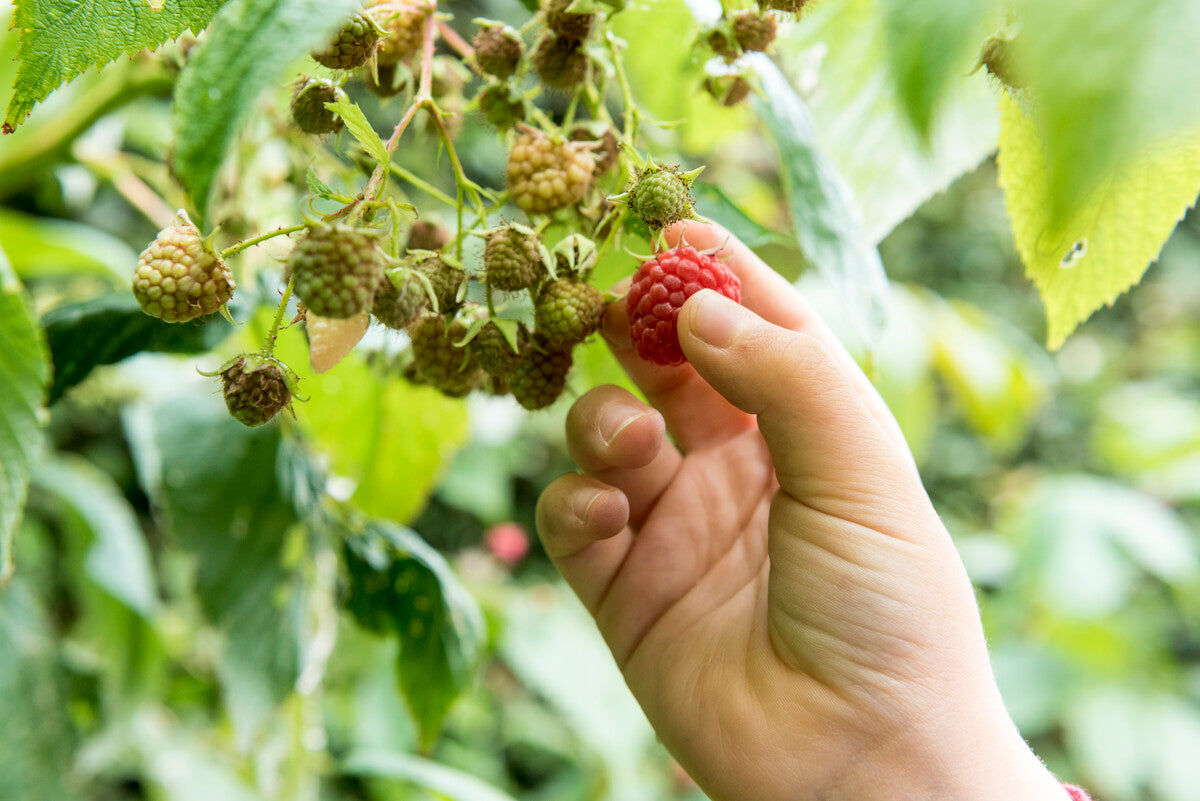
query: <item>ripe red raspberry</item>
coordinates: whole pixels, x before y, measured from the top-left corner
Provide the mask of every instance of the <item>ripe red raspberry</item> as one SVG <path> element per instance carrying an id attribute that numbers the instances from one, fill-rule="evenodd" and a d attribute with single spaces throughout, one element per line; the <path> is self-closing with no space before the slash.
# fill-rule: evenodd
<path id="1" fill-rule="evenodd" d="M 632 342 L 641 358 L 662 365 L 678 365 L 686 360 L 679 343 L 677 328 L 678 313 L 687 299 L 702 289 L 712 289 L 740 303 L 740 281 L 722 261 L 707 253 L 702 253 L 683 245 L 661 253 L 642 264 L 635 275 L 627 297 L 627 308 L 630 321 Z"/>

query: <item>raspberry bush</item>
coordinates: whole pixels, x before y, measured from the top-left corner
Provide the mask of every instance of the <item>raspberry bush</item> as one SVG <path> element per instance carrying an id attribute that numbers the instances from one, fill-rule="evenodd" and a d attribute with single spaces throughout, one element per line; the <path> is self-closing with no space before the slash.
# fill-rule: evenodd
<path id="1" fill-rule="evenodd" d="M 1195 296 L 1175 266 L 1195 249 L 1162 245 L 1200 186 L 1192 97 L 1199 82 L 1180 0 L 1143 14 L 1137 4 L 982 0 L 953 14 L 934 2 L 591 0 L 453 3 L 430 0 L 169 0 L 165 3 L 19 1 L 0 13 L 1 86 L 14 86 L 0 143 L 0 683 L 0 786 L 17 800 L 186 798 L 200 787 L 225 798 L 352 801 L 457 792 L 435 780 L 464 765 L 514 798 L 685 799 L 695 794 L 635 733 L 619 744 L 592 735 L 578 685 L 593 669 L 558 668 L 590 654 L 569 609 L 539 583 L 551 573 L 531 536 L 533 498 L 550 477 L 572 468 L 561 442 L 562 419 L 573 400 L 598 383 L 629 383 L 601 337 L 630 337 L 643 369 L 687 372 L 675 327 L 680 308 L 702 286 L 740 298 L 727 244 L 705 227 L 713 220 L 795 280 L 837 325 L 897 413 L 925 473 L 960 497 L 1005 489 L 1004 509 L 948 508 L 982 543 L 974 560 L 1033 541 L 1059 565 L 1089 565 L 1087 543 L 1110 541 L 1111 529 L 1046 541 L 1068 501 L 1103 509 L 1118 474 L 1155 495 L 1137 515 L 1093 514 L 1108 521 L 1153 520 L 1095 558 L 1121 586 L 1039 601 L 1039 633 L 1062 638 L 1051 657 L 1013 633 L 997 652 L 1010 665 L 1059 663 L 1104 623 L 1097 606 L 1146 607 L 1174 628 L 1153 651 L 1189 653 L 1187 593 L 1139 594 L 1183 574 L 1186 558 L 1138 564 L 1150 552 L 1183 554 L 1166 508 L 1191 491 L 1192 441 L 1161 436 L 1163 420 L 1193 419 Z M 1021 704 L 1062 759 L 1074 759 L 1088 707 L 1046 708 L 1063 695 L 1052 687 Z M 1000 600 L 991 616 L 1012 621 L 1011 590 L 1046 583 L 1035 564 L 1007 555 L 981 574 Z M 1154 289 L 1119 303 L 1052 361 L 1026 340 L 1044 336 L 1053 344 L 1131 285 L 1162 252 Z M 1054 478 L 1015 465 L 1015 456 L 1053 454 Z M 653 793 L 626 783 L 634 764 L 657 771 Z M 1165 671 L 1148 710 L 1187 681 Z M 1016 274 L 1019 260 L 1045 302 L 1045 316 Z M 1155 438 L 1129 433 L 1134 418 L 1155 423 Z M 1046 405 L 1054 386 L 1071 388 L 1061 410 Z"/>

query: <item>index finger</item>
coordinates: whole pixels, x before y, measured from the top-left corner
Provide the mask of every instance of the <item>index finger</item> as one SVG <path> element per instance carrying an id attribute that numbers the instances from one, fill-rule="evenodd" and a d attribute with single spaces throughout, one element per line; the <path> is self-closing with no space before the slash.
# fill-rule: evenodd
<path id="1" fill-rule="evenodd" d="M 669 246 L 674 247 L 686 239 L 687 244 L 697 250 L 713 250 L 737 276 L 741 283 L 741 303 L 764 319 L 776 325 L 809 335 L 819 341 L 831 355 L 840 372 L 845 375 L 860 398 L 888 435 L 909 452 L 903 433 L 887 405 L 850 353 L 816 311 L 790 282 L 760 259 L 752 250 L 717 223 L 691 223 L 683 222 L 666 229 L 664 233 Z"/>

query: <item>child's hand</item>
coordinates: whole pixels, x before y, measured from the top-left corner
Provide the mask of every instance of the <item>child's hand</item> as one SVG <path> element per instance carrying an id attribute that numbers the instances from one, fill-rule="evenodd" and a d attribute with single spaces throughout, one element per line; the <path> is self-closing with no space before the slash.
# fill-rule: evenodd
<path id="1" fill-rule="evenodd" d="M 742 282 L 744 308 L 706 290 L 689 300 L 679 316 L 680 341 L 691 365 L 665 369 L 642 361 L 632 351 L 623 303 L 612 304 L 604 326 L 613 350 L 654 407 L 613 386 L 596 387 L 577 402 L 568 417 L 568 442 L 582 473 L 563 476 L 548 486 L 538 505 L 538 527 L 547 551 L 594 617 L 628 683 L 662 740 L 713 801 L 905 801 L 909 799 L 1061 801 L 1067 795 L 1024 744 L 1003 707 L 991 672 L 972 588 L 946 531 L 929 502 L 897 424 L 862 372 L 792 286 L 738 242 L 730 239 L 722 254 Z M 717 226 L 690 225 L 687 240 L 698 249 L 721 247 L 729 235 Z"/>

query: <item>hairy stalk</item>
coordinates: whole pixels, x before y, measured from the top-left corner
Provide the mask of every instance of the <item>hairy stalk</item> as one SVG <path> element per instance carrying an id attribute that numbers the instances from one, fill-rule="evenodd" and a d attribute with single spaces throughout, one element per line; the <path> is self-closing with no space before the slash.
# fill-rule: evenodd
<path id="1" fill-rule="evenodd" d="M 220 254 L 221 258 L 225 259 L 255 245 L 272 238 L 283 235 L 289 235 L 296 232 L 301 231 L 308 227 L 306 224 L 299 224 L 286 227 L 281 227 L 275 230 L 244 241 L 236 244 L 224 250 Z"/>
<path id="2" fill-rule="evenodd" d="M 267 336 L 263 351 L 264 355 L 269 356 L 273 355 L 279 331 L 294 287 L 295 275 L 291 275 L 283 293 L 270 330 Z"/>

